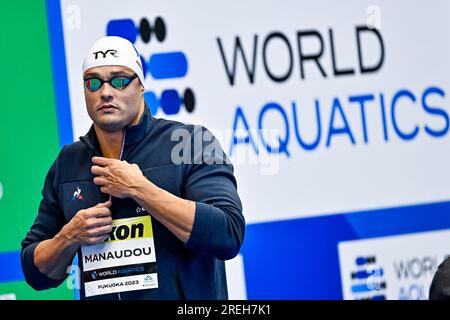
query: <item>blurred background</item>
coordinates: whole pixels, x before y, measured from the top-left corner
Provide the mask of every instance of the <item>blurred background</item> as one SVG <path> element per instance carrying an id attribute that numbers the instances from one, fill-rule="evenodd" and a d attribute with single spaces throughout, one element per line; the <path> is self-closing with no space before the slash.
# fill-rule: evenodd
<path id="1" fill-rule="evenodd" d="M 20 264 L 20 243 L 35 219 L 46 173 L 62 146 L 75 141 L 89 129 L 91 121 L 85 110 L 81 65 L 88 48 L 99 38 L 106 35 L 123 36 L 135 45 L 145 69 L 145 99 L 154 116 L 203 125 L 212 131 L 233 163 L 247 223 L 245 240 L 239 256 L 227 262 L 229 296 L 233 299 L 427 299 L 431 280 L 440 262 L 450 254 L 450 140 L 449 136 L 450 48 L 450 2 L 443 0 L 421 1 L 398 0 L 292 1 L 148 1 L 27 0 L 0 4 L 2 80 L 0 91 L 0 299 L 77 299 L 77 275 L 74 271 L 58 289 L 36 292 L 24 282 Z"/>

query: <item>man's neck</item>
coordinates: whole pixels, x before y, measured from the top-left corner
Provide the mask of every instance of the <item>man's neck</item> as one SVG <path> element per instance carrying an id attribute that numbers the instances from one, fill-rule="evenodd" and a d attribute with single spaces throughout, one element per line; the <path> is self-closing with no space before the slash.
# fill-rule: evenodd
<path id="1" fill-rule="evenodd" d="M 98 139 L 103 156 L 109 158 L 119 159 L 121 151 L 122 146 L 123 134 L 124 134 L 123 130 L 115 132 L 109 132 L 101 129 L 101 128 L 94 124 L 95 131 Z M 135 120 L 130 124 L 134 125 L 138 124 L 144 112 L 145 108 L 145 104 L 144 99 L 141 99 L 140 108 L 137 116 Z"/>
<path id="2" fill-rule="evenodd" d="M 97 126 L 95 126 L 95 129 L 102 153 L 104 157 L 109 158 L 119 159 L 122 145 L 123 131 L 112 132 L 108 132 L 103 130 Z"/>

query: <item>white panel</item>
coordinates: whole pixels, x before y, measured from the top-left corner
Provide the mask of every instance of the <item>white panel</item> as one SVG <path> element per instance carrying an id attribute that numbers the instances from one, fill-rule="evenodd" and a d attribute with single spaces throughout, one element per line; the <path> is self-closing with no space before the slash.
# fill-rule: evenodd
<path id="1" fill-rule="evenodd" d="M 366 298 L 376 295 L 382 295 L 391 300 L 427 300 L 432 279 L 439 265 L 446 257 L 450 255 L 450 251 L 447 246 L 435 246 L 439 243 L 448 243 L 450 239 L 450 231 L 437 231 L 379 238 L 342 242 L 338 245 L 341 275 L 344 299 L 357 299 Z M 352 273 L 365 270 L 374 274 L 365 279 L 351 278 Z M 374 262 L 360 265 L 356 265 L 356 258 L 375 258 Z M 370 290 L 352 291 L 352 286 L 367 285 Z M 375 269 L 381 269 L 381 272 L 370 272 Z"/>
<path id="2" fill-rule="evenodd" d="M 234 258 L 225 262 L 226 266 L 228 296 L 230 300 L 246 300 L 247 298 L 245 278 L 244 269 L 243 257 L 239 254 Z"/>
<path id="3" fill-rule="evenodd" d="M 237 106 L 241 107 L 252 130 L 258 129 L 258 116 L 263 106 L 269 102 L 275 102 L 282 106 L 287 115 L 290 132 L 288 147 L 291 157 L 271 155 L 258 160 L 260 164 L 242 163 L 238 153 L 250 153 L 250 158 L 256 158 L 249 146 L 238 145 L 232 156 L 248 223 L 448 200 L 450 196 L 450 188 L 448 183 L 450 154 L 448 133 L 439 138 L 431 137 L 424 129 L 425 124 L 436 130 L 446 128 L 443 116 L 427 113 L 422 106 L 422 95 L 427 88 L 435 86 L 445 91 L 445 98 L 435 94 L 428 96 L 428 104 L 448 112 L 450 38 L 447 33 L 450 8 L 446 1 L 421 2 L 399 1 L 379 1 L 376 7 L 370 1 L 351 0 L 345 3 L 330 1 L 247 1 L 243 2 L 177 1 L 71 1 L 62 2 L 64 32 L 74 133 L 75 138 L 86 133 L 91 123 L 85 110 L 82 83 L 81 65 L 84 55 L 96 39 L 105 35 L 108 20 L 131 18 L 138 27 L 141 18 L 147 18 L 152 25 L 156 17 L 163 17 L 167 28 L 166 40 L 161 43 L 153 39 L 146 45 L 138 35 L 135 46 L 147 58 L 154 53 L 180 50 L 187 56 L 189 67 L 187 76 L 181 79 L 156 81 L 148 75 L 145 86 L 159 94 L 165 89 L 174 88 L 181 92 L 188 87 L 193 89 L 197 103 L 193 115 L 183 110 L 177 115 L 169 117 L 160 112 L 156 116 L 203 124 L 217 134 L 226 152 L 230 151 L 231 131 Z M 276 83 L 268 77 L 263 64 L 263 42 L 272 32 L 280 32 L 288 39 L 293 55 L 292 75 L 284 82 Z M 379 25 L 385 48 L 384 64 L 376 73 L 360 74 L 356 38 L 356 26 Z M 304 63 L 305 79 L 301 79 L 297 31 L 316 30 L 323 37 L 324 51 L 320 61 L 328 78 L 323 77 L 315 64 L 310 61 Z M 221 40 L 228 63 L 231 63 L 234 41 L 238 36 L 249 60 L 252 52 L 254 36 L 258 37 L 254 83 L 250 84 L 241 58 L 238 54 L 235 85 L 229 85 L 217 40 Z M 355 141 L 354 146 L 347 135 L 334 135 L 328 148 L 326 142 L 334 97 L 339 99 Z M 305 151 L 295 139 L 292 102 L 296 103 L 302 138 L 312 141 L 316 129 L 314 105 L 316 98 L 320 104 L 322 131 L 320 143 L 313 151 Z M 287 46 L 278 38 L 268 43 L 265 57 L 269 68 L 276 74 L 281 75 L 289 66 Z M 419 125 L 419 134 L 413 140 L 405 141 L 395 134 L 390 114 L 392 98 L 400 89 L 407 89 L 417 98 L 415 103 L 405 98 L 401 99 L 396 112 L 398 126 L 406 132 Z M 363 34 L 361 38 L 363 57 L 367 64 L 375 63 L 381 49 L 373 34 Z M 350 95 L 374 94 L 375 100 L 367 103 L 365 110 L 368 142 L 364 144 L 360 106 L 347 100 Z M 286 136 L 283 118 L 274 110 L 264 116 L 264 128 L 278 128 L 280 136 Z M 337 67 L 355 69 L 355 75 L 333 76 L 329 30 L 333 33 Z M 384 142 L 379 93 L 384 94 L 389 140 Z M 304 52 L 313 52 L 319 48 L 318 40 L 310 38 L 302 42 Z M 79 14 L 79 23 L 73 24 L 74 6 Z M 340 114 L 336 114 L 335 127 L 343 125 Z"/>

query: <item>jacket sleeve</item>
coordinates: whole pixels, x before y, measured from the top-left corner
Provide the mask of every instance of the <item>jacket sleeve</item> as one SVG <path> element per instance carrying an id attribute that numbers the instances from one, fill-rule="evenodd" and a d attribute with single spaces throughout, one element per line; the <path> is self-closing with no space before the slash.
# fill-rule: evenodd
<path id="1" fill-rule="evenodd" d="M 237 184 L 233 172 L 233 167 L 229 160 L 223 152 L 217 139 L 207 130 L 202 127 L 196 127 L 193 134 L 202 134 L 207 137 L 200 148 L 194 147 L 190 150 L 201 150 L 201 153 L 194 154 L 192 164 L 186 165 L 185 190 L 185 198 L 196 202 L 195 218 L 190 237 L 186 243 L 187 247 L 201 254 L 210 255 L 222 260 L 231 259 L 237 255 L 243 242 L 245 231 L 245 221 L 242 211 L 242 205 L 237 192 Z"/>
<path id="2" fill-rule="evenodd" d="M 27 283 L 36 290 L 42 290 L 59 286 L 65 280 L 54 280 L 48 277 L 39 271 L 34 262 L 34 252 L 36 247 L 41 241 L 52 238 L 58 233 L 65 224 L 65 220 L 58 202 L 57 189 L 57 168 L 58 158 L 51 167 L 46 177 L 42 193 L 42 199 L 39 206 L 38 214 L 30 230 L 22 241 L 21 246 L 21 266 Z"/>

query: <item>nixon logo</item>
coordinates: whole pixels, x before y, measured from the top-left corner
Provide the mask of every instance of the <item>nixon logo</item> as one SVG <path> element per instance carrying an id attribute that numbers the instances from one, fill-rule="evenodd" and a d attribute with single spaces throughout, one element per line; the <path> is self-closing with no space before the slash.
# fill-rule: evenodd
<path id="1" fill-rule="evenodd" d="M 109 49 L 104 52 L 102 51 L 98 51 L 93 53 L 96 60 L 97 58 L 98 60 L 98 54 L 101 53 L 103 58 L 106 58 L 106 56 L 108 53 L 115 57 L 116 58 L 118 58 L 117 51 L 118 50 L 113 49 Z"/>
<path id="2" fill-rule="evenodd" d="M 172 51 L 170 52 L 160 52 L 147 55 L 143 52 L 138 52 L 142 65 L 144 77 L 151 76 L 154 80 L 167 82 L 166 81 L 174 80 L 186 77 L 189 69 L 188 60 L 183 51 Z M 106 32 L 108 36 L 118 36 L 126 39 L 135 44 L 138 40 L 150 45 L 153 42 L 152 37 L 159 42 L 165 42 L 167 34 L 167 29 L 165 21 L 160 17 L 156 17 L 153 24 L 146 18 L 142 18 L 139 23 L 135 23 L 132 19 L 127 18 L 110 20 L 107 25 Z M 158 93 L 154 91 L 145 91 L 144 98 L 150 108 L 152 115 L 155 115 L 160 109 L 167 115 L 174 115 L 179 113 L 183 105 L 185 110 L 189 113 L 194 112 L 195 102 L 194 92 L 189 88 L 185 88 L 183 92 L 174 88 L 169 87 Z"/>
<path id="3" fill-rule="evenodd" d="M 110 234 L 108 239 L 105 241 L 127 240 L 127 239 L 142 238 L 144 235 L 144 224 L 142 223 L 138 223 L 134 224 L 128 225 L 113 226 Z"/>

